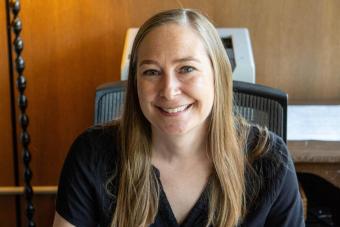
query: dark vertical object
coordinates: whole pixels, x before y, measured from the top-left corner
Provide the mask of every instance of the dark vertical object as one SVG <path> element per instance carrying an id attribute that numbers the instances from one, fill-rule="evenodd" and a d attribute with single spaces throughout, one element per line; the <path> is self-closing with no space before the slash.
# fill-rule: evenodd
<path id="1" fill-rule="evenodd" d="M 19 93 L 19 106 L 21 113 L 19 119 L 20 124 L 22 129 L 20 139 L 23 149 L 24 175 L 24 179 L 25 183 L 24 188 L 24 194 L 27 202 L 26 213 L 29 227 L 34 227 L 35 223 L 33 219 L 34 211 L 33 202 L 32 204 L 33 191 L 32 187 L 30 183 L 32 177 L 32 173 L 29 166 L 30 161 L 31 157 L 28 146 L 30 142 L 30 137 L 27 129 L 29 121 L 29 119 L 26 113 L 27 103 L 27 98 L 24 93 L 26 86 L 26 79 L 23 74 L 25 66 L 25 62 L 21 55 L 23 48 L 23 41 L 20 36 L 22 29 L 22 23 L 18 15 L 20 11 L 20 0 L 12 0 L 10 5 L 13 15 L 12 25 L 13 31 L 15 35 L 14 42 L 14 50 L 16 54 L 15 62 L 16 68 L 18 75 L 16 83 Z"/>
<path id="2" fill-rule="evenodd" d="M 13 158 L 14 178 L 14 182 L 15 186 L 19 186 L 19 165 L 17 141 L 16 118 L 15 100 L 14 89 L 14 71 L 13 67 L 12 46 L 11 44 L 12 40 L 11 31 L 10 14 L 10 10 L 9 1 L 5 0 L 6 12 L 7 35 L 8 51 L 9 72 L 10 92 L 10 104 L 11 116 L 12 136 Z M 21 210 L 20 195 L 16 195 L 15 198 L 16 220 L 16 226 L 21 227 Z"/>

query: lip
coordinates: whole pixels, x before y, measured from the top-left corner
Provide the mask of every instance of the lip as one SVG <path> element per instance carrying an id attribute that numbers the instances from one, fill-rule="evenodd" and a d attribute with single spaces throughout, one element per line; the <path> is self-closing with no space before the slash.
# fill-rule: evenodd
<path id="1" fill-rule="evenodd" d="M 192 107 L 193 103 L 189 104 L 179 105 L 178 106 L 170 107 L 166 107 L 156 106 L 158 110 L 159 110 L 162 115 L 169 116 L 178 116 L 186 112 Z"/>

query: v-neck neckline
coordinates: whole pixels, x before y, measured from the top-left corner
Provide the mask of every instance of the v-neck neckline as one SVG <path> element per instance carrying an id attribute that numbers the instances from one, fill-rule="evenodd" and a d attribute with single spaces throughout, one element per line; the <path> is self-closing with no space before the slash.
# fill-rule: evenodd
<path id="1" fill-rule="evenodd" d="M 159 212 L 162 217 L 169 225 L 169 227 L 192 227 L 195 223 L 198 218 L 206 218 L 201 215 L 207 216 L 208 210 L 208 195 L 210 184 L 210 177 L 202 192 L 192 208 L 191 209 L 181 224 L 179 224 L 175 216 L 171 206 L 164 190 L 162 183 L 160 179 L 160 172 L 154 165 L 153 168 L 156 174 L 160 187 L 159 210 Z"/>

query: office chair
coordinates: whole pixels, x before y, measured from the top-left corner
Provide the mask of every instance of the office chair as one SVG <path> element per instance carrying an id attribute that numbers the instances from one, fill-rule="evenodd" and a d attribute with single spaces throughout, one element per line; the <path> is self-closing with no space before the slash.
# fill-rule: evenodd
<path id="1" fill-rule="evenodd" d="M 286 144 L 287 140 L 287 111 L 288 95 L 280 90 L 261 85 L 238 81 L 233 81 L 234 105 L 234 113 L 240 115 L 251 123 L 266 127 L 271 131 L 275 133 L 283 139 Z M 119 118 L 123 109 L 123 105 L 125 98 L 125 89 L 127 85 L 127 81 L 118 81 L 120 82 L 107 83 L 100 86 L 96 89 L 95 108 L 95 115 L 94 124 L 104 124 L 110 122 L 111 120 Z M 305 219 L 307 216 L 307 199 L 302 188 L 300 188 L 301 197 L 304 205 Z"/>
<path id="2" fill-rule="evenodd" d="M 287 141 L 287 115 L 288 95 L 280 90 L 258 84 L 254 84 L 245 82 L 237 81 L 233 81 L 234 103 L 234 111 L 239 114 L 251 123 L 266 127 L 271 131 L 277 134 L 283 139 L 286 144 Z"/>
<path id="3" fill-rule="evenodd" d="M 116 82 L 112 82 L 103 84 L 96 88 L 95 105 L 94 123 L 95 125 L 107 123 L 115 119 L 119 118 L 123 109 L 123 105 L 125 101 L 125 90 L 127 85 L 127 81 L 120 81 Z"/>
<path id="4" fill-rule="evenodd" d="M 252 123 L 267 127 L 267 128 L 283 138 L 286 143 L 287 125 L 287 94 L 279 90 L 261 85 L 238 81 L 233 81 L 234 99 L 234 111 L 242 116 L 247 120 Z M 107 83 L 100 86 L 96 89 L 95 108 L 95 115 L 94 124 L 103 124 L 120 117 L 125 97 L 125 88 L 128 82 L 124 81 L 118 81 L 120 82 Z"/>

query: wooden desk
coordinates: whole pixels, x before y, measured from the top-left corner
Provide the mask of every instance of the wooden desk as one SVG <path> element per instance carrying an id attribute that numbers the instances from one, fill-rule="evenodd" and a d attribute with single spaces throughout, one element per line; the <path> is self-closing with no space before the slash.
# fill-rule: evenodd
<path id="1" fill-rule="evenodd" d="M 294 160 L 297 172 L 303 172 L 312 173 L 317 175 L 325 179 L 339 188 L 340 188 L 340 141 L 332 142 L 334 141 L 288 141 L 288 147 L 291 153 Z"/>

